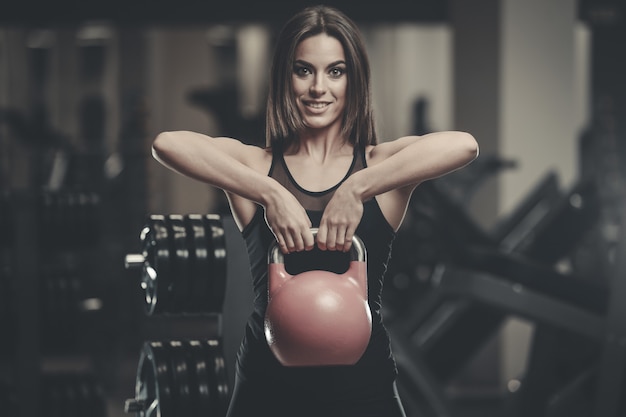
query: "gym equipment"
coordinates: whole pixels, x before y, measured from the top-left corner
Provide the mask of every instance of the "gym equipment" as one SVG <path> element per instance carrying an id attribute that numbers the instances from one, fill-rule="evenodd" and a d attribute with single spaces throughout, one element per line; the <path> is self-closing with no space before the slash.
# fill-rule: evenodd
<path id="1" fill-rule="evenodd" d="M 434 271 L 442 264 L 472 271 L 487 272 L 499 277 L 510 285 L 522 285 L 544 294 L 597 311 L 602 308 L 606 295 L 605 290 L 572 274 L 562 274 L 551 266 L 566 255 L 595 223 L 599 212 L 596 190 L 590 183 L 582 181 L 566 193 L 554 193 L 555 178 L 549 174 L 512 215 L 513 220 L 501 223 L 493 237 L 479 228 L 466 216 L 457 215 L 463 210 L 432 185 L 427 189 L 434 205 L 432 222 L 440 243 L 445 242 L 444 251 L 433 266 Z M 499 328 L 507 315 L 486 305 L 463 298 L 441 296 L 439 276 L 433 274 L 428 281 L 428 289 L 410 310 L 403 312 L 402 319 L 392 326 L 398 333 L 411 335 L 411 346 L 419 341 L 419 350 L 439 378 L 449 380 Z"/>
<path id="2" fill-rule="evenodd" d="M 40 246 L 48 251 L 73 250 L 92 247 L 98 243 L 100 238 L 99 231 L 99 212 L 101 204 L 100 194 L 90 191 L 58 190 L 56 191 L 41 191 L 32 196 L 36 209 L 37 214 L 35 219 Z M 16 229 L 14 223 L 16 215 L 13 201 L 22 197 L 16 191 L 4 191 L 0 196 L 0 248 L 14 246 Z"/>
<path id="3" fill-rule="evenodd" d="M 619 240 L 616 250 L 616 259 L 612 267 L 610 279 L 612 283 L 608 306 L 608 317 L 606 323 L 607 332 L 601 348 L 598 363 L 598 372 L 595 395 L 594 417 L 625 415 L 626 411 L 626 380 L 623 367 L 626 363 L 626 326 L 624 320 L 626 316 L 626 310 L 623 299 L 626 295 L 626 227 L 621 227 Z M 622 195 L 621 207 L 626 209 L 626 195 Z"/>
<path id="4" fill-rule="evenodd" d="M 91 192 L 59 191 L 61 192 L 45 192 L 41 194 L 41 202 L 40 227 L 43 245 L 50 247 L 62 246 L 72 248 L 79 248 L 84 245 L 92 245 L 98 241 L 97 237 L 99 221 L 98 214 L 100 203 L 100 198 L 98 194 Z"/>
<path id="5" fill-rule="evenodd" d="M 90 373 L 68 372 L 58 372 L 42 375 L 42 403 L 45 404 L 45 415 L 52 417 L 105 417 L 107 413 L 106 399 L 102 388 L 95 375 Z"/>
<path id="6" fill-rule="evenodd" d="M 370 339 L 372 319 L 368 304 L 366 249 L 361 239 L 356 236 L 352 240 L 351 261 L 348 270 L 342 274 L 320 270 L 309 270 L 296 275 L 291 275 L 285 270 L 284 257 L 275 241 L 268 250 L 268 303 L 265 319 L 265 332 L 267 343 L 278 360 L 285 366 L 307 366 L 348 365 L 356 363 L 364 352 Z M 315 236 L 318 229 L 312 229 Z"/>
<path id="7" fill-rule="evenodd" d="M 81 308 L 81 291 L 82 283 L 78 276 L 69 273 L 65 274 L 48 272 L 41 275 L 40 282 L 40 329 L 42 348 L 46 351 L 68 352 L 77 349 L 79 338 L 79 328 L 80 316 L 85 312 Z"/>
<path id="8" fill-rule="evenodd" d="M 15 228 L 13 219 L 12 210 L 10 203 L 11 194 L 8 191 L 4 190 L 0 193 L 0 249 L 11 246 L 15 232 Z"/>
<path id="9" fill-rule="evenodd" d="M 428 213 L 432 214 L 439 242 L 446 242 L 446 252 L 440 256 L 428 281 L 430 288 L 406 315 L 388 324 L 391 331 L 400 374 L 401 385 L 426 397 L 424 403 L 434 409 L 437 415 L 453 415 L 443 388 L 498 329 L 507 316 L 517 315 L 534 321 L 539 329 L 558 329 L 581 338 L 597 341 L 603 334 L 602 317 L 606 307 L 607 290 L 596 283 L 556 269 L 555 264 L 566 257 L 596 223 L 599 212 L 597 192 L 592 183 L 582 180 L 566 193 L 554 193 L 554 181 L 549 176 L 512 217 L 512 221 L 501 224 L 493 235 L 482 232 L 464 216 L 455 216 L 462 209 L 431 186 L 430 192 L 431 202 L 437 203 Z"/>
<path id="10" fill-rule="evenodd" d="M 145 342 L 141 351 L 137 371 L 135 389 L 135 398 L 125 400 L 125 413 L 134 413 L 138 417 L 174 417 L 179 416 L 196 417 L 221 417 L 225 415 L 230 395 L 221 340 L 217 338 L 205 340 L 174 340 Z"/>
<path id="11" fill-rule="evenodd" d="M 515 209 L 512 213 L 500 221 L 490 233 L 477 225 L 464 208 L 463 203 L 456 200 L 445 191 L 438 179 L 421 184 L 414 192 L 405 221 L 394 242 L 394 250 L 388 268 L 384 295 L 388 321 L 395 315 L 405 317 L 409 311 L 430 289 L 433 271 L 439 263 L 456 262 L 467 257 L 465 253 L 468 247 L 478 245 L 490 247 L 497 247 L 507 252 L 513 251 L 524 241 L 529 239 L 539 223 L 564 199 L 563 194 L 559 189 L 557 175 L 553 172 L 548 172 Z"/>
<path id="12" fill-rule="evenodd" d="M 63 268 L 59 269 L 41 267 L 37 278 L 38 294 L 37 322 L 39 327 L 38 345 L 41 353 L 50 354 L 56 353 L 65 354 L 85 351 L 85 330 L 90 328 L 99 327 L 103 302 L 93 291 L 82 271 Z M 0 327 L 9 340 L 14 340 L 19 332 L 17 322 L 19 301 L 16 299 L 14 286 L 15 274 L 8 266 L 0 267 Z M 10 343 L 0 345 L 0 353 L 5 349 L 9 349 Z"/>
<path id="13" fill-rule="evenodd" d="M 400 329 L 394 326 L 390 329 L 392 333 L 392 347 L 398 364 L 400 385 L 414 396 L 418 394 L 422 397 L 421 406 L 431 408 L 433 415 L 424 411 L 422 415 L 455 416 L 454 405 L 444 387 L 470 357 L 465 352 L 465 346 L 458 341 L 466 338 L 471 349 L 476 349 L 475 341 L 481 336 L 486 340 L 493 332 L 486 332 L 491 327 L 497 329 L 505 317 L 515 316 L 524 318 L 537 324 L 539 329 L 562 330 L 556 334 L 577 336 L 568 340 L 599 342 L 604 336 L 605 327 L 603 315 L 588 309 L 584 309 L 565 300 L 549 296 L 521 284 L 512 284 L 506 276 L 441 265 L 435 273 L 437 283 L 431 294 L 408 321 L 413 327 Z M 563 356 L 584 356 L 571 353 L 587 345 L 576 343 L 560 353 Z M 589 364 L 581 360 L 576 366 L 583 368 Z M 455 357 L 459 354 L 463 357 L 463 362 Z M 476 320 L 487 320 L 486 325 Z M 520 414 L 524 416 L 536 414 Z"/>
<path id="14" fill-rule="evenodd" d="M 6 336 L 6 338 L 11 338 L 16 334 L 18 326 L 15 305 L 15 299 L 12 285 L 13 285 L 8 267 L 0 264 L 0 328 Z M 13 350 L 13 346 L 8 343 L 2 343 L 0 346 L 0 355 L 7 356 Z"/>
<path id="15" fill-rule="evenodd" d="M 145 310 L 148 315 L 167 314 L 189 314 L 218 313 L 222 311 L 225 294 L 226 278 L 226 256 L 225 235 L 221 217 L 216 214 L 190 214 L 186 215 L 174 214 L 165 215 L 153 214 L 148 216 L 140 235 L 142 254 L 128 254 L 125 258 L 125 268 L 141 268 L 141 286 L 145 294 Z"/>

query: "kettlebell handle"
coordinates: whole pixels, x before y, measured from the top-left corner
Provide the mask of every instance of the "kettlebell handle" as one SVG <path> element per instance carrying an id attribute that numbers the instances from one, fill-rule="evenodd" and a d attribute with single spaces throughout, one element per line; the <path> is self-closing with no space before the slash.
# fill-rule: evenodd
<path id="1" fill-rule="evenodd" d="M 362 240 L 355 234 L 352 239 L 352 244 L 350 252 L 351 257 L 351 261 L 366 262 L 367 255 L 365 246 Z M 268 250 L 268 264 L 273 263 L 284 263 L 284 256 L 279 247 L 278 242 L 274 240 L 270 246 Z M 310 228 L 314 238 L 316 237 L 319 229 L 317 228 Z"/>

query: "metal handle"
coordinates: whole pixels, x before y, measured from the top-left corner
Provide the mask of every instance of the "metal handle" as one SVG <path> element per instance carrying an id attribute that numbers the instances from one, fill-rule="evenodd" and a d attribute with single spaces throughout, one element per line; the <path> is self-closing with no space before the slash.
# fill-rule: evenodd
<path id="1" fill-rule="evenodd" d="M 352 261 L 366 262 L 366 249 L 364 244 L 362 240 L 355 234 L 352 239 L 352 244 L 350 252 Z M 268 250 L 268 263 L 284 263 L 284 256 L 280 249 L 277 241 L 273 241 Z M 310 228 L 314 238 L 316 237 L 319 229 L 317 228 Z"/>
<path id="2" fill-rule="evenodd" d="M 145 411 L 145 401 L 140 399 L 128 399 L 125 401 L 125 405 L 124 409 L 125 413 L 139 413 L 143 411 Z"/>
<path id="3" fill-rule="evenodd" d="M 140 254 L 130 254 L 126 255 L 124 264 L 126 269 L 132 269 L 141 267 L 144 263 L 145 259 L 144 255 Z"/>

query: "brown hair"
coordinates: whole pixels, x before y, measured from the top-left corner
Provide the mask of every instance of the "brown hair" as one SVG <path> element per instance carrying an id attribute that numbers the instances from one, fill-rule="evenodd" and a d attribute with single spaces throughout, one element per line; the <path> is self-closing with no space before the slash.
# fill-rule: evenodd
<path id="1" fill-rule="evenodd" d="M 354 22 L 342 12 L 332 7 L 321 5 L 305 8 L 288 20 L 279 33 L 274 52 L 269 85 L 266 114 L 266 140 L 268 146 L 287 148 L 297 140 L 298 135 L 305 127 L 300 117 L 292 92 L 291 78 L 296 48 L 301 41 L 312 36 L 324 33 L 337 39 L 342 45 L 346 56 L 347 72 L 347 101 L 342 123 L 342 133 L 353 145 L 362 147 L 377 143 L 371 100 L 370 77 L 370 66 L 362 35 Z"/>

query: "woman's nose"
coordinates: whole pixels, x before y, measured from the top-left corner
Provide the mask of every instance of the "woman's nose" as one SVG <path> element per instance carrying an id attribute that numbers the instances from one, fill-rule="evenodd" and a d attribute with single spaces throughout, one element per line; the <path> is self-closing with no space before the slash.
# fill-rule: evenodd
<path id="1" fill-rule="evenodd" d="M 311 94 L 316 96 L 323 95 L 326 89 L 325 81 L 323 76 L 321 75 L 316 75 L 313 79 L 312 83 L 310 87 L 310 92 Z"/>

